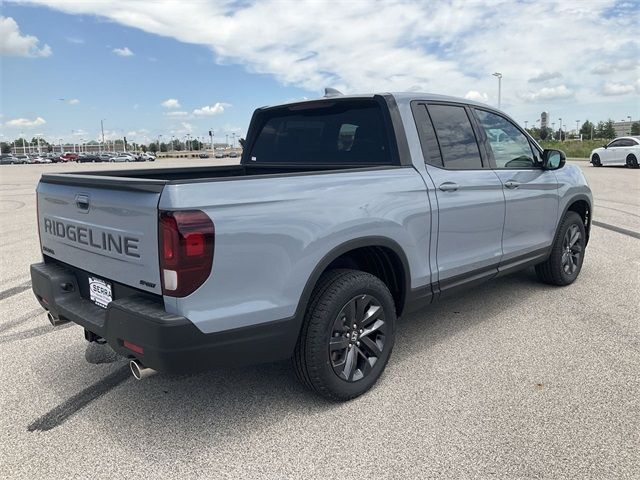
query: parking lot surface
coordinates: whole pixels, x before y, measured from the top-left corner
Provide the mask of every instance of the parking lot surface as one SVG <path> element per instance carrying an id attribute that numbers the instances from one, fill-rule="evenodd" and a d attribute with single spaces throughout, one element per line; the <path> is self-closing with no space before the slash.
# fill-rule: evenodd
<path id="1" fill-rule="evenodd" d="M 152 164 L 17 165 L 0 167 L 1 270 L 0 283 L 0 478 L 430 478 L 640 478 L 640 169 L 595 168 L 580 162 L 595 194 L 594 225 L 581 276 L 571 287 L 556 288 L 538 283 L 532 270 L 495 280 L 400 319 L 395 349 L 385 373 L 374 390 L 349 403 L 335 404 L 315 397 L 296 382 L 287 362 L 246 368 L 220 369 L 191 376 L 157 375 L 139 383 L 131 378 L 124 360 L 113 357 L 104 347 L 88 346 L 80 327 L 68 324 L 53 330 L 30 290 L 28 264 L 40 261 L 34 190 L 41 172 L 218 163 L 220 160 L 160 160 Z"/>

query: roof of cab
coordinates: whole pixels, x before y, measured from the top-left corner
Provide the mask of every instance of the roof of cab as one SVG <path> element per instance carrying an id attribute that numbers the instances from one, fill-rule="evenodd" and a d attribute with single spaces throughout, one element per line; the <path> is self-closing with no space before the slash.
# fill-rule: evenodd
<path id="1" fill-rule="evenodd" d="M 355 99 L 372 98 L 377 95 L 391 95 L 399 103 L 408 103 L 415 100 L 424 101 L 442 101 L 460 103 L 487 107 L 488 105 L 476 101 L 458 97 L 430 93 L 414 92 L 378 92 L 380 93 L 358 94 L 347 94 L 327 96 L 300 100 L 294 100 L 274 105 L 267 105 L 259 108 L 270 108 L 284 106 L 305 104 L 306 103 L 314 103 L 322 101 L 329 101 L 351 99 Z"/>

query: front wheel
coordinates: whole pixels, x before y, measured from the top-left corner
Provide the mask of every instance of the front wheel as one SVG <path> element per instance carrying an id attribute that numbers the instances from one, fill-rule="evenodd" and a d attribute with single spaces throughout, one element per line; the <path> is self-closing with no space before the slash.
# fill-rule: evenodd
<path id="1" fill-rule="evenodd" d="M 376 382 L 384 370 L 394 344 L 396 316 L 394 301 L 386 285 L 378 278 L 365 272 L 341 269 L 328 272 L 322 276 L 311 297 L 293 359 L 296 375 L 303 384 L 325 398 L 340 401 L 350 400 L 368 391 Z"/>
<path id="2" fill-rule="evenodd" d="M 575 212 L 569 211 L 565 216 L 557 232 L 549 258 L 544 262 L 535 267 L 536 273 L 539 279 L 545 283 L 560 286 L 568 285 L 574 282 L 580 273 L 584 257 L 586 242 L 586 233 L 585 226 L 581 217 Z"/>

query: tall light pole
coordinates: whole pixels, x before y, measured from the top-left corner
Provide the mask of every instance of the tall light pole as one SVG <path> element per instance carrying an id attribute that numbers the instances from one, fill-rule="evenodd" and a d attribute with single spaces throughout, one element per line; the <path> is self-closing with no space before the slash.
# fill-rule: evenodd
<path id="1" fill-rule="evenodd" d="M 23 154 L 26 154 L 26 149 L 25 144 L 24 133 L 21 132 L 21 136 L 23 145 Z"/>
<path id="2" fill-rule="evenodd" d="M 163 135 L 161 134 L 159 134 L 158 137 L 158 153 L 161 153 L 161 139 Z"/>
<path id="3" fill-rule="evenodd" d="M 498 78 L 498 107 L 500 110 L 501 106 L 501 80 L 503 76 L 500 72 L 496 72 L 492 74 L 492 75 Z"/>
<path id="4" fill-rule="evenodd" d="M 104 119 L 101 119 L 101 127 L 102 141 L 102 145 L 101 149 L 104 148 L 105 141 L 104 132 L 104 127 L 103 123 Z"/>
<path id="5" fill-rule="evenodd" d="M 559 140 L 562 141 L 562 119 L 560 116 L 559 121 Z"/>
<path id="6" fill-rule="evenodd" d="M 525 125 L 525 130 L 527 130 L 528 122 L 530 121 L 526 120 L 524 121 Z"/>
<path id="7" fill-rule="evenodd" d="M 576 137 L 578 136 L 579 132 L 579 124 L 580 120 L 576 120 Z"/>

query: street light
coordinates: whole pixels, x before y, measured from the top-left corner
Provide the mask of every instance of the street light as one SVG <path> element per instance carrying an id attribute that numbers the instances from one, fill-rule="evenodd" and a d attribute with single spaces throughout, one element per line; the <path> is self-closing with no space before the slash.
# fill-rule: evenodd
<path id="1" fill-rule="evenodd" d="M 576 137 L 578 136 L 579 132 L 579 124 L 580 120 L 576 120 Z"/>
<path id="2" fill-rule="evenodd" d="M 562 141 L 562 119 L 560 116 L 559 121 L 559 140 Z"/>
<path id="3" fill-rule="evenodd" d="M 527 130 L 528 122 L 530 121 L 526 120 L 524 121 L 525 125 L 525 130 Z"/>
<path id="4" fill-rule="evenodd" d="M 500 72 L 496 72 L 492 74 L 492 75 L 498 78 L 498 107 L 500 110 L 501 106 L 501 80 L 503 76 Z"/>

